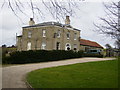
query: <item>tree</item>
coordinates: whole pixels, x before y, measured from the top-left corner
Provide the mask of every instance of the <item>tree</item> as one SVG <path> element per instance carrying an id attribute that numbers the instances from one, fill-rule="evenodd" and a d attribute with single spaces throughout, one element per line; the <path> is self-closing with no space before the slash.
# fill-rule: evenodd
<path id="1" fill-rule="evenodd" d="M 3 46 L 2 44 L 3 49 L 5 46 L 5 48 L 8 47 L 4 44 Z"/>
<path id="2" fill-rule="evenodd" d="M 112 46 L 109 44 L 107 44 L 105 45 L 106 49 L 112 49 Z"/>
<path id="3" fill-rule="evenodd" d="M 106 8 L 105 13 L 106 11 L 106 16 L 104 17 L 100 17 L 100 20 L 103 22 L 99 24 L 95 24 L 94 22 L 95 28 L 96 26 L 96 31 L 100 32 L 99 33 L 107 35 L 115 39 L 116 39 L 117 43 L 115 43 L 119 45 L 118 46 L 120 45 L 120 2 L 116 3 L 118 2 L 112 2 L 108 3 L 103 3 L 104 7 Z M 120 49 L 120 47 L 117 48 Z"/>
<path id="4" fill-rule="evenodd" d="M 114 55 L 114 52 L 112 46 L 109 44 L 107 44 L 105 45 L 106 49 L 106 53 L 108 57 L 110 57 Z"/>
<path id="5" fill-rule="evenodd" d="M 2 9 L 5 7 L 8 7 L 20 20 L 19 12 L 26 16 L 33 18 L 46 18 L 44 17 L 45 15 L 45 11 L 48 15 L 48 12 L 51 16 L 52 14 L 52 17 L 58 20 L 60 20 L 62 18 L 63 20 L 66 15 L 73 16 L 75 15 L 75 10 L 73 9 L 78 9 L 79 11 L 80 2 L 82 2 L 78 0 L 78 2 L 74 2 L 74 0 L 69 0 L 62 2 L 64 1 L 58 0 L 46 0 L 48 1 L 44 0 L 28 0 L 27 2 L 23 2 L 20 0 L 4 0 L 1 6 L 1 10 Z M 32 10 L 30 12 L 32 13 L 32 17 L 24 10 L 28 9 Z"/>

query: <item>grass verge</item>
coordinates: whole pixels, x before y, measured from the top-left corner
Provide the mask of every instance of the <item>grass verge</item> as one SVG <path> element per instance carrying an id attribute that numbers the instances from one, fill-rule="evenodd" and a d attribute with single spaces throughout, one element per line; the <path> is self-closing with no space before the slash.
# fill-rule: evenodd
<path id="1" fill-rule="evenodd" d="M 33 71 L 27 74 L 27 80 L 32 87 L 35 88 L 117 88 L 118 86 L 118 60 L 113 60 L 111 61 L 104 61 L 94 62 L 82 63 L 71 65 L 62 66 L 50 68 L 47 68 Z"/>

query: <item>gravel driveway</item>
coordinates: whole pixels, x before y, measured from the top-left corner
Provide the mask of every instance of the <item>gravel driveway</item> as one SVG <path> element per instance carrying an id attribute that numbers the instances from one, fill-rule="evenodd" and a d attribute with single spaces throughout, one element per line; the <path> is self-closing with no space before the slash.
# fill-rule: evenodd
<path id="1" fill-rule="evenodd" d="M 72 59 L 61 61 L 46 62 L 42 63 L 28 64 L 20 65 L 5 67 L 2 68 L 2 88 L 27 88 L 27 86 L 25 82 L 25 75 L 29 72 L 33 71 L 34 70 L 43 68 L 52 67 L 64 65 L 79 63 L 89 62 L 96 61 L 112 60 L 114 58 L 79 58 L 77 59 Z"/>

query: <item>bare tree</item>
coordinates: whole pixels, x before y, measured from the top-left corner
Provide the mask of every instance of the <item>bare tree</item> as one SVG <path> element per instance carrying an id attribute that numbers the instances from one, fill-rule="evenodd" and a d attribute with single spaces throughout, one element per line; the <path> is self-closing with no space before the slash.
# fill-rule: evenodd
<path id="1" fill-rule="evenodd" d="M 113 38 L 116 39 L 117 43 L 115 43 L 119 45 L 117 46 L 120 46 L 120 1 L 119 3 L 115 2 L 111 2 L 107 3 L 103 3 L 103 4 L 106 9 L 105 8 L 106 16 L 104 17 L 100 17 L 100 20 L 103 22 L 99 24 L 95 24 L 94 22 L 94 24 L 96 27 L 96 31 L 97 31 L 102 34 L 108 35 Z"/>
<path id="2" fill-rule="evenodd" d="M 8 7 L 20 20 L 19 12 L 23 14 L 28 17 L 29 17 L 31 16 L 27 14 L 25 10 L 28 9 L 32 10 L 30 11 L 32 14 L 32 18 L 46 18 L 44 17 L 45 15 L 44 11 L 45 12 L 48 14 L 52 15 L 52 17 L 58 20 L 60 20 L 62 18 L 63 20 L 66 15 L 73 16 L 75 15 L 75 10 L 73 9 L 79 9 L 80 3 L 81 1 L 78 0 L 78 2 L 74 2 L 74 0 L 67 0 L 64 2 L 63 2 L 59 0 L 38 0 L 36 1 L 32 0 L 28 0 L 24 2 L 20 0 L 3 0 L 1 7 L 2 10 L 4 7 Z"/>

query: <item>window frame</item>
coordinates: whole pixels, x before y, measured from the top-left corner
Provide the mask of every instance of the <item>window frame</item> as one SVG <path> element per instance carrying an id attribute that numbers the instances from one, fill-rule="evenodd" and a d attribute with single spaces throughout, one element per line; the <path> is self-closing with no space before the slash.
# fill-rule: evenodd
<path id="1" fill-rule="evenodd" d="M 31 50 L 32 48 L 32 46 L 31 42 L 27 42 L 27 50 Z"/>
<path id="2" fill-rule="evenodd" d="M 71 50 L 71 45 L 70 43 L 66 43 L 65 46 L 65 50 L 68 50 L 68 47 L 70 48 L 69 50 Z"/>
<path id="3" fill-rule="evenodd" d="M 73 50 L 75 50 L 75 47 L 77 51 L 77 44 L 74 44 L 73 46 Z"/>
<path id="4" fill-rule="evenodd" d="M 74 33 L 74 40 L 77 40 L 77 33 Z"/>
<path id="5" fill-rule="evenodd" d="M 46 48 L 46 43 L 44 42 L 42 42 L 41 47 L 42 50 L 45 50 Z"/>
<path id="6" fill-rule="evenodd" d="M 44 28 L 42 31 L 42 37 L 46 37 L 46 30 Z"/>
<path id="7" fill-rule="evenodd" d="M 57 32 L 57 37 L 60 38 L 61 36 L 61 31 L 59 29 Z"/>
<path id="8" fill-rule="evenodd" d="M 56 50 L 60 50 L 60 42 L 56 42 Z M 58 44 L 58 49 L 57 47 Z"/>
<path id="9" fill-rule="evenodd" d="M 67 39 L 70 39 L 70 31 L 68 31 L 67 34 Z"/>
<path id="10" fill-rule="evenodd" d="M 28 33 L 28 38 L 31 38 L 32 36 L 32 31 L 29 30 Z"/>

